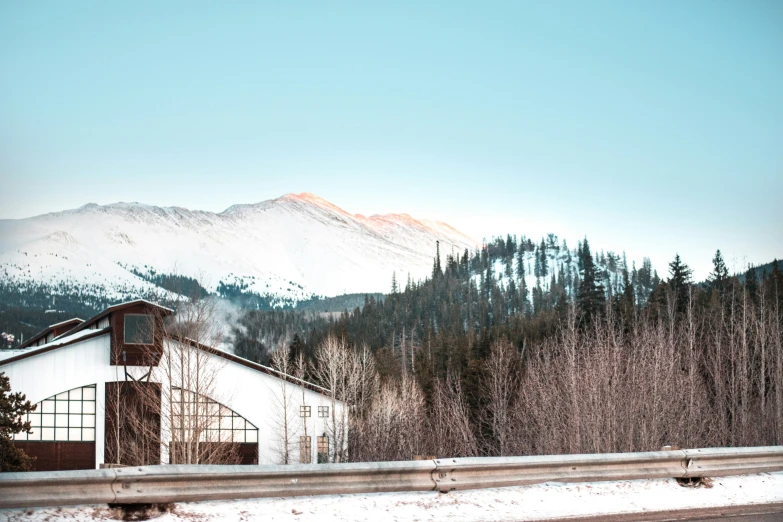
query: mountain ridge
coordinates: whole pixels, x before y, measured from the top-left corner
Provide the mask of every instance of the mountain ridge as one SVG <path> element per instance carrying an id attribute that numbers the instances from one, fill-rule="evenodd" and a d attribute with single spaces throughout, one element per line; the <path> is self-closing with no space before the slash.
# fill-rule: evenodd
<path id="1" fill-rule="evenodd" d="M 212 292 L 222 283 L 279 298 L 280 304 L 292 303 L 319 295 L 337 295 L 347 293 L 387 291 L 393 272 L 408 273 L 416 279 L 429 273 L 438 240 L 444 248 L 474 248 L 477 242 L 443 222 L 417 219 L 405 213 L 363 215 L 353 214 L 314 194 L 301 192 L 251 204 L 235 204 L 218 213 L 175 206 L 164 207 L 135 202 L 119 202 L 103 205 L 89 203 L 80 207 L 22 219 L 0 220 L 0 276 L 9 281 L 36 282 L 54 287 L 78 287 L 86 284 L 103 286 L 106 294 L 140 294 L 155 290 L 134 272 L 153 270 L 159 273 L 170 272 L 207 280 L 205 286 Z"/>

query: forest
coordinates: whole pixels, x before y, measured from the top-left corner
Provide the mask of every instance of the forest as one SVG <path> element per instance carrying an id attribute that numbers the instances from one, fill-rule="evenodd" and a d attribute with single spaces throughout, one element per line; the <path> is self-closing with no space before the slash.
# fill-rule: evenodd
<path id="1" fill-rule="evenodd" d="M 396 460 L 417 456 L 460 456 L 647 451 L 669 444 L 692 447 L 780 444 L 783 440 L 783 292 L 783 277 L 777 263 L 731 276 L 720 251 L 716 252 L 708 281 L 696 283 L 687 264 L 676 255 L 663 279 L 645 263 L 638 270 L 614 254 L 593 254 L 586 239 L 573 252 L 545 239 L 539 244 L 502 238 L 476 252 L 434 258 L 431 278 L 399 286 L 395 276 L 383 301 L 368 296 L 364 306 L 339 314 L 309 314 L 295 311 L 247 312 L 234 332 L 236 354 L 267 364 L 270 352 L 285 351 L 291 361 L 304 358 L 311 379 L 318 380 L 324 346 L 338 344 L 345 350 L 344 372 L 331 380 L 339 399 L 354 403 L 346 460 Z"/>

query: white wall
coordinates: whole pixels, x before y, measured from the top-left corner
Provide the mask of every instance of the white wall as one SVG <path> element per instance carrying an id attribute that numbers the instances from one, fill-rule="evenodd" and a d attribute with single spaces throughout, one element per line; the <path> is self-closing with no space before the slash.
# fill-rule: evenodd
<path id="1" fill-rule="evenodd" d="M 64 391 L 96 383 L 96 465 L 104 462 L 105 400 L 105 383 L 124 380 L 124 367 L 110 365 L 110 333 L 0 366 L 0 371 L 9 376 L 12 391 L 22 391 L 33 404 Z M 280 463 L 281 438 L 278 424 L 281 418 L 278 406 L 282 394 L 281 379 L 214 355 L 207 353 L 210 363 L 220 367 L 212 399 L 225 405 L 258 427 L 259 464 Z M 331 400 L 326 396 L 305 388 L 304 404 L 311 406 L 312 417 L 306 419 L 308 434 L 311 438 L 312 463 L 317 462 L 317 437 L 327 431 L 325 418 L 318 418 L 318 406 L 331 406 Z M 292 383 L 286 383 L 294 412 L 289 418 L 293 420 L 294 436 L 291 440 L 290 449 L 292 461 L 298 462 L 299 435 L 303 433 L 302 420 L 299 416 L 299 407 L 302 403 L 302 388 Z M 149 368 L 129 367 L 128 372 L 139 378 Z M 155 370 L 151 380 L 160 382 L 160 370 Z M 332 451 L 334 442 L 330 441 Z"/>

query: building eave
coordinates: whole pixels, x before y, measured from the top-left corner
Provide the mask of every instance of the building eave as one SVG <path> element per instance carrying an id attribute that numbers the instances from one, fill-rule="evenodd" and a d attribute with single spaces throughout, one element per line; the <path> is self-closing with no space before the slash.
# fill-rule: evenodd
<path id="1" fill-rule="evenodd" d="M 31 357 L 55 350 L 83 341 L 108 334 L 112 330 L 109 328 L 105 328 L 100 330 L 96 330 L 92 333 L 72 339 L 64 340 L 60 343 L 54 341 L 38 349 L 29 351 L 0 361 L 0 366 L 6 365 Z"/>

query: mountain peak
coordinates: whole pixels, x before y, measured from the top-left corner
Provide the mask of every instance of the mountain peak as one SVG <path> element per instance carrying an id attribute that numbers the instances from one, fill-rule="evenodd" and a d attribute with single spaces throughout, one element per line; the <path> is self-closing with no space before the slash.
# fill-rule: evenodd
<path id="1" fill-rule="evenodd" d="M 344 215 L 355 217 L 353 214 L 351 214 L 340 207 L 312 193 L 306 192 L 297 194 L 289 193 L 275 200 L 302 205 L 308 205 L 324 209 Z"/>

